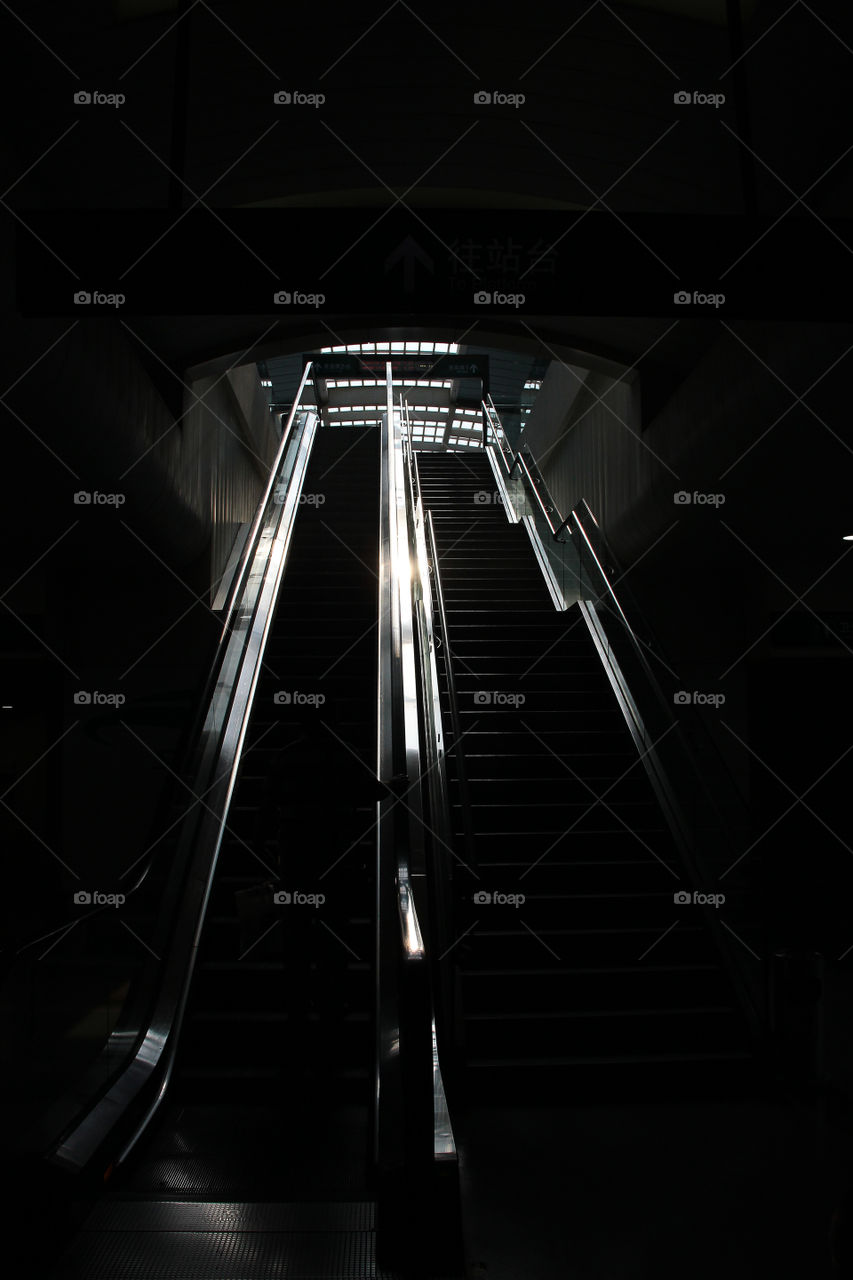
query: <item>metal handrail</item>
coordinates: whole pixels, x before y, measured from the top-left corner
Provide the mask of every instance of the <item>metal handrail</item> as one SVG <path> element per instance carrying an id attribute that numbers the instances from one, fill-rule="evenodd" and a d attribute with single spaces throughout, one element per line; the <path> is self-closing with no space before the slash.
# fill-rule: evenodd
<path id="1" fill-rule="evenodd" d="M 285 424 L 282 430 L 282 436 L 272 465 L 264 492 L 258 504 L 251 528 L 247 536 L 243 554 L 237 571 L 234 576 L 226 605 L 223 610 L 223 624 L 220 636 L 220 646 L 233 624 L 236 603 L 242 591 L 251 561 L 254 555 L 261 530 L 264 512 L 279 475 L 280 468 L 288 446 L 291 432 L 303 395 L 312 364 L 310 361 L 305 366 L 301 380 Z"/>
<path id="2" fill-rule="evenodd" d="M 183 761 L 176 771 L 181 780 L 197 775 L 200 761 L 199 746 L 204 718 L 219 676 L 234 618 L 237 600 L 243 588 L 250 564 L 256 552 L 261 530 L 262 517 L 283 462 L 310 367 L 310 363 L 306 368 L 294 401 L 282 430 L 282 434 L 265 488 L 257 505 L 251 528 L 245 540 L 239 564 L 233 577 L 227 601 L 223 609 L 223 623 L 206 679 L 191 726 L 185 737 L 187 748 Z M 153 866 L 164 854 L 164 850 L 156 848 L 163 840 L 159 837 L 149 855 L 137 869 L 133 883 L 122 888 L 127 900 L 137 893 L 147 881 Z M 15 948 L 18 953 L 37 943 L 62 931 L 66 924 L 47 934 L 41 934 Z M 111 906 L 97 907 L 86 914 L 85 919 L 114 910 Z"/>
<path id="3" fill-rule="evenodd" d="M 610 579 L 618 574 L 618 564 L 594 515 L 585 499 L 581 500 L 566 519 L 566 524 L 573 524 L 580 541 L 589 550 L 608 595 L 612 600 L 627 635 L 647 675 L 657 701 L 668 720 L 674 720 L 669 703 L 664 696 L 657 678 L 644 652 L 644 646 L 630 622 L 611 585 Z M 718 765 L 725 775 L 735 797 L 743 804 L 737 785 L 732 777 L 716 743 L 710 735 L 705 734 L 704 739 L 713 749 Z M 686 750 L 695 771 L 712 804 L 716 804 L 712 795 L 704 786 L 703 773 L 687 745 Z M 653 650 L 665 658 L 665 651 L 647 624 L 644 629 Z M 598 543 L 598 550 L 593 549 L 593 542 Z M 586 522 L 591 522 L 594 529 L 588 528 Z"/>
<path id="4" fill-rule="evenodd" d="M 275 602 L 287 558 L 301 490 L 317 425 L 317 415 L 307 412 L 300 424 L 298 436 L 289 441 L 294 447 L 286 498 L 276 515 L 271 509 L 267 522 L 270 547 L 260 551 L 261 520 L 253 560 L 261 559 L 258 592 L 245 619 L 245 638 L 234 638 L 222 658 L 233 660 L 233 672 L 224 713 L 209 700 L 194 794 L 208 794 L 203 815 L 195 805 L 184 822 L 174 873 L 166 892 L 180 900 L 180 909 L 164 964 L 155 1006 L 132 1057 L 103 1095 L 48 1154 L 51 1162 L 68 1169 L 83 1170 L 158 1073 L 160 1081 L 156 1096 L 112 1165 L 123 1163 L 161 1104 L 171 1077 L 175 1052 L 217 861 L 231 802 Z M 272 473 L 263 498 L 268 508 L 276 473 Z M 282 469 L 288 457 L 280 448 L 276 458 Z M 212 775 L 217 779 L 209 789 L 206 785 Z"/>
<path id="5" fill-rule="evenodd" d="M 460 1048 L 453 973 L 446 959 L 455 941 L 452 892 L 454 851 L 448 790 L 439 682 L 437 668 L 430 573 L 420 481 L 412 443 L 407 404 L 401 396 L 401 413 L 404 503 L 408 537 L 411 591 L 405 607 L 412 612 L 415 642 L 413 658 L 418 670 L 418 724 L 422 728 L 423 804 L 428 820 L 424 825 L 427 853 L 421 878 L 427 893 L 420 898 L 429 940 L 427 951 L 431 979 L 433 1110 L 433 1185 L 441 1166 L 443 1179 L 458 1173 L 458 1158 L 445 1087 L 447 1071 L 456 1080 Z"/>
<path id="6" fill-rule="evenodd" d="M 469 865 L 477 869 L 477 860 L 474 847 L 474 836 L 470 812 L 470 795 L 462 739 L 461 719 L 459 714 L 458 695 L 452 661 L 452 651 L 450 645 L 445 603 L 432 515 L 432 511 L 427 510 L 425 525 L 427 530 L 430 565 L 436 590 L 444 663 L 449 699 L 457 775 L 459 783 L 466 848 Z"/>
<path id="7" fill-rule="evenodd" d="M 686 821 L 684 811 L 655 743 L 651 741 L 645 722 L 633 698 L 621 667 L 613 652 L 599 614 L 592 602 L 581 601 L 580 606 L 629 724 L 652 784 L 694 888 L 704 888 L 700 853 L 691 824 Z M 595 554 L 586 532 L 573 511 L 578 537 L 582 539 L 617 610 L 619 621 L 639 662 L 653 697 L 669 726 L 674 726 L 679 736 L 679 748 L 695 784 L 697 780 L 727 841 L 731 841 L 731 825 L 708 788 L 688 742 L 664 697 L 657 680 L 618 602 L 599 559 Z M 762 1035 L 762 982 L 750 981 L 739 962 L 728 933 L 723 931 L 714 908 L 704 905 L 703 913 L 746 1012 L 754 1040 L 758 1045 Z"/>
<path id="8" fill-rule="evenodd" d="M 547 521 L 555 540 L 559 542 L 564 529 L 572 538 L 580 534 L 583 542 L 591 549 L 591 540 L 586 530 L 584 519 L 591 521 L 595 531 L 593 536 L 605 553 L 604 560 L 597 552 L 594 557 L 609 596 L 613 601 L 632 644 L 636 649 L 651 681 L 658 701 L 667 706 L 659 687 L 656 677 L 642 651 L 642 644 L 615 595 L 609 580 L 617 574 L 618 565 L 594 514 L 585 499 L 581 499 L 574 509 L 556 525 L 551 518 L 551 509 L 559 518 L 560 512 L 555 503 L 551 508 L 544 503 L 539 492 L 539 484 L 532 474 L 521 452 L 514 454 L 512 464 L 507 465 L 500 442 L 500 437 L 507 438 L 490 396 L 488 406 L 483 402 L 491 429 L 498 444 L 498 449 L 509 477 L 517 464 L 527 477 L 528 485 Z M 707 740 L 713 749 L 716 759 L 735 795 L 740 794 L 715 741 L 706 734 Z M 665 652 L 647 625 L 645 630 L 652 647 L 664 660 Z M 701 771 L 695 761 L 694 766 L 701 779 Z M 552 501 L 546 487 L 547 498 Z M 497 428 L 492 420 L 493 415 Z"/>
<path id="9" fill-rule="evenodd" d="M 490 396 L 489 403 L 483 400 L 485 445 L 488 446 L 488 431 L 491 430 L 498 446 L 498 455 L 503 463 L 506 473 L 506 478 L 510 479 L 517 468 L 526 475 L 529 489 L 543 514 L 555 541 L 561 541 L 560 535 L 567 525 L 567 519 L 556 525 L 552 518 L 552 513 L 559 515 L 558 508 L 551 498 L 541 477 L 537 481 L 533 476 L 521 450 L 513 452 Z M 501 439 L 506 440 L 512 462 L 508 462 Z M 540 493 L 540 487 L 544 488 L 550 505 L 546 504 Z"/>
<path id="10" fill-rule="evenodd" d="M 393 1202 L 401 1176 L 419 1180 L 432 1162 L 431 1009 L 427 962 L 416 899 L 416 882 L 420 869 L 415 851 L 421 828 L 417 822 L 420 776 L 407 531 L 403 499 L 401 446 L 395 431 L 391 362 L 386 363 L 387 398 L 381 437 L 381 464 L 377 729 L 377 774 L 393 793 L 378 802 L 376 894 L 376 1033 L 372 1128 L 373 1159 L 384 1188 L 379 1204 Z"/>
<path id="11" fill-rule="evenodd" d="M 551 510 L 560 518 L 556 504 L 548 508 L 539 491 L 542 478 L 537 482 L 520 450 L 514 453 L 510 446 L 511 463 L 507 462 L 502 442 L 507 439 L 494 405 L 483 401 L 485 419 L 495 438 L 508 478 L 517 469 L 526 479 L 526 486 L 537 502 L 556 542 L 565 529 L 575 544 L 579 555 L 586 554 L 602 588 L 601 595 L 606 599 L 639 663 L 645 682 L 658 709 L 678 734 L 682 756 L 687 762 L 689 771 L 714 813 L 718 824 L 729 839 L 733 833 L 732 825 L 706 784 L 703 771 L 693 753 L 682 725 L 675 719 L 645 654 L 641 643 L 618 598 L 611 582 L 616 573 L 616 562 L 594 515 L 584 499 L 558 524 L 551 519 Z M 655 751 L 644 757 L 644 764 L 656 774 L 653 782 L 688 865 L 695 864 L 694 844 L 667 777 Z M 612 654 L 607 658 L 597 638 L 603 662 L 610 664 L 616 684 L 620 686 L 620 699 L 647 748 L 648 736 L 643 720 Z M 743 981 L 739 965 L 730 963 L 730 967 L 754 1026 L 758 1019 L 760 995 L 756 985 Z M 705 732 L 704 737 L 712 746 L 721 775 L 738 811 L 744 807 L 739 791 L 713 739 Z M 709 920 L 723 954 L 729 959 L 729 940 L 723 935 L 711 911 Z M 604 635 L 601 622 L 596 614 L 586 617 L 595 640 L 597 628 Z M 663 651 L 646 627 L 655 649 L 663 655 Z M 592 606 L 582 600 L 581 609 L 586 615 Z"/>

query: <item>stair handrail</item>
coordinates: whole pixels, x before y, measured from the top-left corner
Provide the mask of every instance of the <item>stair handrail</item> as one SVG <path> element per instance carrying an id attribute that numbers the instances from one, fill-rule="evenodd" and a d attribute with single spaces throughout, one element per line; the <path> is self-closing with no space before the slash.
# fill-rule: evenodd
<path id="1" fill-rule="evenodd" d="M 565 518 L 561 517 L 534 463 L 537 479 L 520 450 L 513 452 L 493 402 L 489 396 L 483 403 L 486 438 L 491 431 L 508 477 L 517 469 L 544 514 L 554 539 L 562 543 L 564 532 L 593 569 L 599 597 L 609 601 L 611 614 L 616 617 L 638 662 L 653 704 L 678 736 L 681 755 L 696 786 L 704 797 L 727 840 L 732 842 L 735 828 L 748 829 L 749 823 L 745 802 L 717 744 L 691 706 L 687 708 L 693 736 L 710 747 L 718 774 L 729 799 L 725 809 L 707 781 L 689 738 L 686 726 L 675 717 L 644 651 L 646 647 L 666 662 L 665 653 L 648 626 L 643 626 L 648 640 L 642 642 L 627 615 L 642 616 L 628 588 L 623 586 L 617 598 L 613 580 L 623 577 L 618 562 L 586 500 L 582 499 Z M 762 1023 L 763 982 L 744 980 L 740 966 L 730 963 L 755 1034 Z M 678 804 L 663 800 L 670 809 L 671 822 L 684 829 L 683 819 L 677 818 Z M 714 925 L 714 931 L 725 955 L 729 954 L 729 939 Z M 647 739 L 646 728 L 635 707 L 634 719 Z M 662 773 L 664 789 L 672 796 L 672 786 Z M 547 502 L 540 496 L 539 487 L 545 491 Z M 729 814 L 738 815 L 736 823 Z"/>
<path id="2" fill-rule="evenodd" d="M 426 536 L 428 556 L 428 564 L 436 590 L 442 651 L 448 692 L 457 778 L 459 787 L 466 855 L 468 863 L 476 872 L 478 863 L 470 810 L 470 792 L 462 740 L 464 736 L 461 726 L 458 692 L 452 662 L 453 651 L 450 644 L 445 601 L 432 512 L 427 510 L 424 525 Z"/>
<path id="3" fill-rule="evenodd" d="M 643 647 L 659 655 L 667 666 L 666 654 L 648 624 L 644 624 L 645 640 L 641 639 L 614 592 L 611 579 L 622 579 L 624 575 L 618 561 L 586 500 L 582 499 L 567 516 L 562 517 L 536 467 L 539 482 L 535 479 L 524 457 L 510 448 L 511 462 L 507 463 L 501 446 L 499 450 L 509 476 L 517 465 L 526 478 L 529 487 L 547 520 L 555 541 L 563 541 L 561 536 L 564 532 L 571 538 L 581 532 L 583 542 L 595 542 L 598 549 L 595 559 L 604 586 L 653 686 L 656 699 L 668 709 L 657 679 L 643 652 Z M 715 754 L 719 768 L 724 772 L 733 795 L 743 803 L 739 790 L 716 743 L 704 730 L 701 722 L 692 717 Z M 489 395 L 483 406 L 489 426 L 497 442 L 508 439 Z M 621 588 L 622 599 L 633 617 L 641 615 L 627 585 Z M 541 483 L 548 501 L 544 502 L 538 491 Z M 701 779 L 698 762 L 693 763 Z M 553 514 L 559 521 L 552 519 Z"/>
<path id="4" fill-rule="evenodd" d="M 488 448 L 490 431 L 498 446 L 498 453 L 506 472 L 506 479 L 511 479 L 516 469 L 527 482 L 528 489 L 544 516 L 554 541 L 563 541 L 561 535 L 567 528 L 568 520 L 555 521 L 554 516 L 559 517 L 559 511 L 536 464 L 529 449 L 525 446 L 536 471 L 535 478 L 527 459 L 521 450 L 513 451 L 490 394 L 482 403 L 484 418 L 484 447 Z"/>

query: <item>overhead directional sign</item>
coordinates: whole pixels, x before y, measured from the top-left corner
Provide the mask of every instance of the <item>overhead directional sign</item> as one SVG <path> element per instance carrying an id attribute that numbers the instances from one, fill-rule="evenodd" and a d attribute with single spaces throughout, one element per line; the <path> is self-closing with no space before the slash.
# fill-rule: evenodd
<path id="1" fill-rule="evenodd" d="M 385 378 L 386 362 L 391 361 L 394 376 L 407 375 L 422 379 L 457 379 L 473 378 L 481 380 L 483 397 L 489 392 L 489 356 L 482 354 L 452 354 L 436 356 L 426 353 L 399 353 L 391 352 L 360 355 L 345 353 L 323 354 L 316 357 L 305 353 L 302 358 L 303 369 L 311 361 L 313 378 L 326 378 L 347 380 L 369 378 Z"/>
<path id="2" fill-rule="evenodd" d="M 483 395 L 487 394 L 489 387 L 489 356 L 478 354 L 472 355 L 448 354 L 440 357 L 432 367 L 431 376 L 455 379 L 474 377 L 481 380 L 483 384 Z"/>
<path id="3" fill-rule="evenodd" d="M 408 293 L 413 292 L 415 285 L 415 270 L 416 264 L 420 264 L 434 275 L 434 261 L 411 236 L 407 236 L 385 259 L 384 270 L 387 275 L 396 265 L 402 263 L 403 269 L 403 283 L 404 291 Z"/>
<path id="4" fill-rule="evenodd" d="M 303 355 L 302 360 L 303 371 L 308 362 L 312 363 L 312 375 L 316 378 L 356 378 L 364 376 L 363 365 L 357 356 L 352 354 L 337 353 L 335 354 L 324 354 L 319 356 Z"/>

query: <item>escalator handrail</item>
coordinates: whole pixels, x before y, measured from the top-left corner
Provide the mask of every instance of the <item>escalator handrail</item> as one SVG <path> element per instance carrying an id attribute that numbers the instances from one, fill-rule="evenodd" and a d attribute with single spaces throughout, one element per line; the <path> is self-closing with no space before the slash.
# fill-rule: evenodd
<path id="1" fill-rule="evenodd" d="M 377 829 L 377 921 L 376 1047 L 372 1146 L 374 1161 L 385 1177 L 419 1177 L 432 1155 L 431 1002 L 426 950 L 416 902 L 415 884 L 422 860 L 412 848 L 422 839 L 417 813 L 420 797 L 420 751 L 417 733 L 416 690 L 412 629 L 410 566 L 405 497 L 401 490 L 400 432 L 395 427 L 391 363 L 386 364 L 387 403 L 382 425 L 381 458 L 378 724 L 377 774 L 396 796 L 380 802 Z"/>
<path id="2" fill-rule="evenodd" d="M 447 1104 L 442 1060 L 453 1051 L 455 1025 L 453 976 L 446 958 L 454 943 L 451 894 L 453 852 L 439 687 L 436 665 L 428 553 L 424 529 L 424 511 L 407 404 L 401 395 L 401 448 L 408 557 L 411 568 L 408 593 L 402 605 L 411 617 L 413 642 L 407 659 L 411 668 L 417 668 L 416 689 L 418 708 L 420 774 L 424 787 L 420 802 L 428 820 L 424 825 L 426 847 L 420 868 L 420 881 L 425 891 L 421 897 L 428 936 L 422 982 L 420 1024 L 415 1030 L 415 1042 L 421 1051 L 428 1050 L 429 1060 L 418 1064 L 416 1089 L 428 1107 L 432 1130 L 424 1136 L 424 1167 L 435 1171 L 437 1160 L 446 1168 L 458 1167 L 456 1146 Z M 429 1020 L 429 1042 L 424 1038 Z M 431 1152 L 425 1149 L 431 1139 Z"/>
<path id="3" fill-rule="evenodd" d="M 284 500 L 275 518 L 271 508 L 267 526 L 275 552 L 262 567 L 258 591 L 247 620 L 245 635 L 234 653 L 234 674 L 220 728 L 213 729 L 199 750 L 200 768 L 205 777 L 216 776 L 215 792 L 201 817 L 193 810 L 186 816 L 175 874 L 181 876 L 180 907 L 166 957 L 160 966 L 157 996 L 145 1030 L 135 1037 L 127 1061 L 97 1100 L 90 1102 L 47 1153 L 50 1163 L 76 1172 L 85 1168 L 135 1104 L 157 1072 L 160 1082 L 156 1097 L 112 1164 L 122 1164 L 162 1102 L 168 1085 L 212 883 L 236 779 L 275 602 L 290 545 L 299 498 L 317 425 L 316 413 L 306 413 L 289 441 L 295 447 Z M 273 483 L 266 485 L 265 498 L 269 506 Z M 283 468 L 287 452 L 278 451 L 277 460 Z M 213 699 L 207 709 L 207 719 L 214 719 Z M 196 794 L 203 794 L 204 783 L 197 780 Z M 273 471 L 272 482 L 282 477 Z"/>
<path id="4" fill-rule="evenodd" d="M 283 428 L 281 438 L 267 481 L 264 491 L 258 504 L 251 528 L 223 610 L 223 624 L 218 647 L 220 655 L 224 652 L 223 644 L 233 624 L 237 603 L 242 591 L 261 533 L 264 513 L 277 480 L 289 443 L 291 432 L 302 401 L 303 394 L 313 363 L 309 361 L 305 366 L 294 400 Z"/>
<path id="5" fill-rule="evenodd" d="M 178 778 L 184 780 L 197 775 L 200 760 L 199 747 L 202 726 L 221 668 L 233 624 L 238 597 L 244 585 L 249 566 L 256 552 L 263 514 L 287 449 L 307 378 L 310 363 L 306 369 L 287 418 L 264 491 L 259 501 L 250 531 L 246 539 L 223 612 L 223 624 L 191 727 L 185 738 L 187 746 L 182 763 L 176 771 Z M 123 887 L 124 898 L 129 899 L 139 891 L 147 880 L 155 864 L 164 854 L 162 834 L 154 843 L 149 854 L 138 867 L 132 884 Z M 46 933 L 37 935 L 16 947 L 16 955 L 64 930 L 70 921 Z M 115 909 L 106 905 L 94 908 L 85 918 L 108 913 Z M 169 796 L 175 795 L 175 788 L 169 788 Z"/>

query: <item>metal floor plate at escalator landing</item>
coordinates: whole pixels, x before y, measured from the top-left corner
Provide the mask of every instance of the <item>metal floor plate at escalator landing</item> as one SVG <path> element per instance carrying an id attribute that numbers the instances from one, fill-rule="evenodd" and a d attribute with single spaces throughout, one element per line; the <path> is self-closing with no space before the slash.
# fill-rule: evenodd
<path id="1" fill-rule="evenodd" d="M 50 1275 L 50 1280 L 402 1280 L 401 1273 L 376 1264 L 376 1207 L 374 1201 L 320 1202 L 187 1201 L 179 1199 L 106 1197 L 99 1201 L 72 1243 Z M 437 1272 L 434 1280 L 455 1280 Z"/>
<path id="2" fill-rule="evenodd" d="M 394 1280 L 392 1273 L 376 1269 L 374 1206 L 369 1202 L 337 1203 L 299 1203 L 183 1202 L 154 1200 L 118 1201 L 101 1201 L 52 1275 L 51 1280 L 173 1280 L 313 1280 Z"/>

